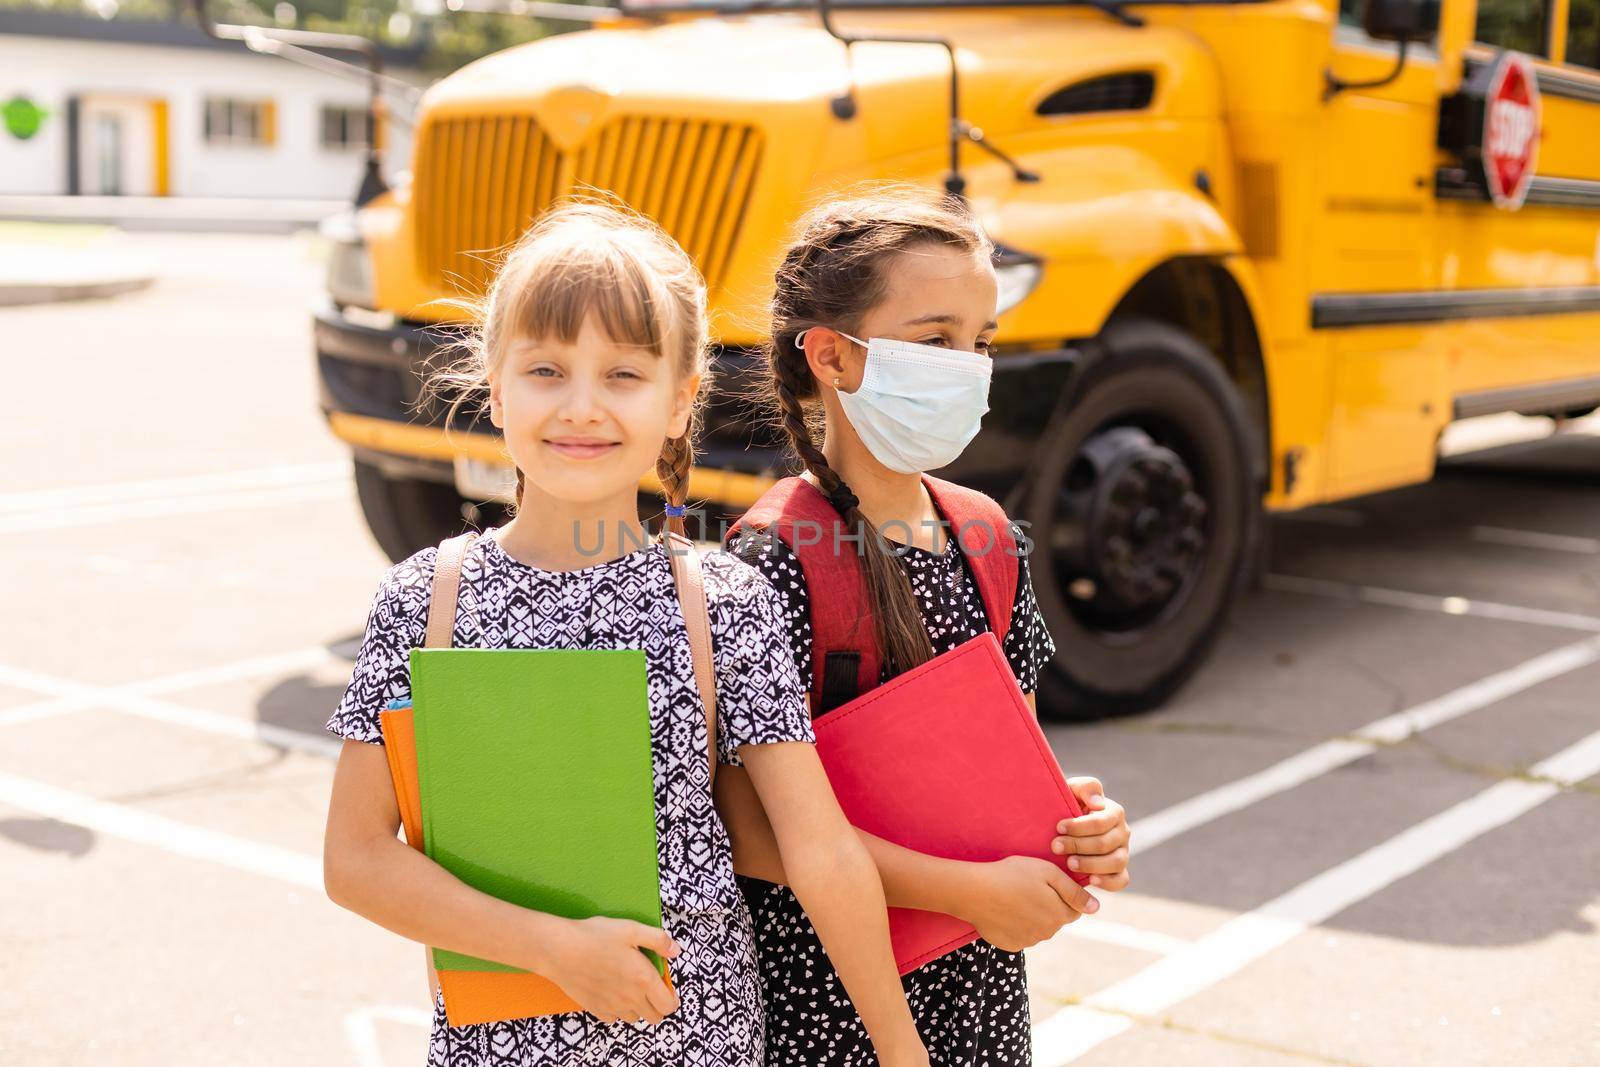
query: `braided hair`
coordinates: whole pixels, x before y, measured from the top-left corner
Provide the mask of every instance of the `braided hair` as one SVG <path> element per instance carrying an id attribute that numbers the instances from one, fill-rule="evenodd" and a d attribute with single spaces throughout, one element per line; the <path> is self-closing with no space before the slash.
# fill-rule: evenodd
<path id="1" fill-rule="evenodd" d="M 889 674 L 900 674 L 935 655 L 909 579 L 883 536 L 861 511 L 856 495 L 831 466 L 817 443 L 824 419 L 818 383 L 795 339 L 813 326 L 858 330 L 860 321 L 887 295 L 889 267 L 896 256 L 925 244 L 947 246 L 987 257 L 994 248 L 962 199 L 899 187 L 879 187 L 868 193 L 827 202 L 808 213 L 800 223 L 798 238 L 787 250 L 778 269 L 771 307 L 771 336 L 765 348 L 767 373 L 762 392 L 791 448 L 837 510 L 849 530 L 859 532 L 866 582 L 874 611 L 875 636 Z"/>

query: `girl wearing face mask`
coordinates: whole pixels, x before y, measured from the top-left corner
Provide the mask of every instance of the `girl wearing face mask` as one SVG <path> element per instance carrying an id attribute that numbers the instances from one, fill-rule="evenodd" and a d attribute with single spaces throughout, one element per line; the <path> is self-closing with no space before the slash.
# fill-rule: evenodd
<path id="1" fill-rule="evenodd" d="M 1033 596 L 1022 535 L 992 499 L 923 473 L 951 463 L 976 433 L 987 403 L 997 290 L 990 243 L 962 201 L 914 192 L 880 192 L 824 205 L 807 216 L 776 277 L 766 390 L 804 473 L 778 483 L 729 534 L 729 546 L 768 576 L 782 600 L 800 677 L 812 682 L 812 715 L 823 715 L 843 700 L 814 643 L 845 607 L 829 601 L 831 583 L 812 588 L 783 518 L 806 511 L 838 526 L 809 536 L 858 559 L 868 594 L 882 682 L 990 629 L 1004 632 L 1001 644 L 1031 707 L 1036 676 L 1054 650 Z M 888 904 L 954 914 L 977 927 L 981 939 L 903 976 L 906 994 L 933 1064 L 1015 1066 L 1032 1062 L 1028 998 L 1022 950 L 1099 906 L 1093 896 L 1047 861 L 1022 856 L 987 864 L 950 861 L 907 850 L 861 834 L 880 870 Z M 789 888 L 765 815 L 746 780 L 735 771 L 717 780 L 718 803 L 734 840 L 736 870 L 754 917 L 767 1020 L 768 1064 L 861 1064 L 873 1062 L 865 1031 L 803 908 Z M 1092 777 L 1068 779 L 1087 815 L 1041 831 L 1096 888 L 1113 891 L 1127 886 L 1128 831 L 1124 814 Z M 992 626 L 999 597 L 976 580 L 970 541 L 940 524 L 948 512 L 980 516 L 1017 558 L 1009 613 Z M 756 536 L 751 525 L 768 527 L 776 536 Z"/>

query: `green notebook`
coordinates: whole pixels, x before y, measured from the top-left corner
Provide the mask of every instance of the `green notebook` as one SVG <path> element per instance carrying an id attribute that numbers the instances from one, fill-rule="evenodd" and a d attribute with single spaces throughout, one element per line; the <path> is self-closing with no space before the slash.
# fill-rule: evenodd
<path id="1" fill-rule="evenodd" d="M 417 762 L 425 853 L 471 886 L 512 903 L 571 918 L 605 915 L 662 927 L 646 663 L 643 650 L 503 650 L 424 647 L 410 652 Z M 514 972 L 521 968 L 435 948 L 434 963 L 439 969 Z M 660 970 L 665 963 L 647 952 Z"/>

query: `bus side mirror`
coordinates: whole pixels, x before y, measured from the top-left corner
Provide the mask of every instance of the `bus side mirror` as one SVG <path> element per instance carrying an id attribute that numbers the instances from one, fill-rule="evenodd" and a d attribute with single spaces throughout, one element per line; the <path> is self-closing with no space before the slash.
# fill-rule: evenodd
<path id="1" fill-rule="evenodd" d="M 1367 0 L 1364 18 L 1364 28 L 1367 35 L 1375 40 L 1398 41 L 1426 40 L 1434 36 L 1438 29 L 1440 17 L 1440 0 Z"/>

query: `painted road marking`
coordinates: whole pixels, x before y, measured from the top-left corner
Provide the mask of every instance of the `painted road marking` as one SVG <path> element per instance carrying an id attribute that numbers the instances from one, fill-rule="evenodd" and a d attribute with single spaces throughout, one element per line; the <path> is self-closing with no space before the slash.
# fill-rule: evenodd
<path id="1" fill-rule="evenodd" d="M 352 490 L 348 479 L 208 496 L 161 498 L 114 504 L 100 504 L 49 511 L 33 511 L 0 516 L 0 534 L 32 532 L 104 523 L 232 510 L 249 507 L 267 507 L 348 497 Z"/>
<path id="2" fill-rule="evenodd" d="M 60 679 L 32 672 L 11 675 L 16 687 L 69 695 L 57 695 L 55 699 L 10 709 L 0 713 L 0 727 L 95 707 L 123 696 L 151 696 L 282 672 L 312 670 L 340 658 L 321 645 L 308 648 L 200 668 L 111 687 L 84 686 L 97 691 L 89 692 L 73 688 Z M 0 678 L 10 669 L 0 664 Z"/>
<path id="3" fill-rule="evenodd" d="M 68 681 L 26 669 L 0 664 L 0 684 L 44 693 L 59 699 L 44 705 L 32 705 L 0 713 L 0 725 L 22 722 L 52 714 L 93 708 L 131 715 L 214 734 L 335 759 L 344 742 L 326 733 L 311 734 L 272 724 L 140 695 L 141 686 L 161 688 L 159 684 L 174 678 L 213 681 L 228 678 L 230 668 L 258 667 L 275 661 L 310 666 L 329 657 L 325 650 L 315 649 L 200 670 L 126 686 L 108 687 Z"/>
<path id="4" fill-rule="evenodd" d="M 1271 574 L 1264 577 L 1264 587 L 1276 591 L 1304 595 L 1319 596 L 1450 615 L 1467 615 L 1528 624 L 1600 633 L 1600 617 L 1519 606 L 1459 597 L 1445 597 L 1289 575 Z"/>
<path id="5" fill-rule="evenodd" d="M 99 800 L 43 783 L 0 772 L 0 802 L 61 821 L 191 858 L 219 863 L 239 870 L 267 876 L 322 893 L 323 889 L 321 858 L 273 845 L 247 840 L 221 832 L 200 828 L 119 804 Z"/>
<path id="6" fill-rule="evenodd" d="M 1470 527 L 1469 537 L 1484 543 L 1580 554 L 1600 554 L 1600 539 L 1492 526 L 1477 525 Z M 1354 510 L 1324 507 L 1317 507 L 1298 511 L 1277 513 L 1273 520 L 1357 529 L 1367 524 L 1368 518 L 1364 513 Z"/>
<path id="7" fill-rule="evenodd" d="M 322 891 L 320 858 L 198 827 L 122 805 L 0 772 L 0 803 L 190 858 L 213 859 L 227 866 Z M 1128 947 L 1165 957 L 1190 945 L 1186 939 L 1144 931 L 1087 915 L 1061 931 L 1069 936 Z"/>
<path id="8" fill-rule="evenodd" d="M 1467 802 L 1414 827 L 1191 943 L 1102 924 L 1098 936 L 1089 925 L 1075 934 L 1158 951 L 1164 958 L 1133 976 L 1053 1016 L 1036 1029 L 1036 1053 L 1045 1065 L 1067 1063 L 1131 1026 L 1138 1017 L 1149 1016 L 1229 976 L 1312 925 L 1540 803 L 1566 785 L 1600 773 L 1599 732 L 1533 767 L 1531 774 L 1548 781 L 1504 781 Z M 321 885 L 318 858 L 208 830 L 14 776 L 0 773 L 0 802 L 185 856 L 210 860 L 310 888 Z M 1362 729 L 1368 742 L 1334 742 L 1368 750 L 1375 740 L 1395 740 L 1599 659 L 1600 639 L 1560 649 Z M 118 689 L 73 683 L 17 668 L 0 668 L 0 679 L 64 696 L 101 695 Z M 179 724 L 196 725 L 191 715 L 199 715 L 202 729 L 232 717 L 180 708 Z M 214 678 L 226 668 L 203 668 L 175 678 Z M 123 707 L 160 703 L 144 697 L 125 697 Z M 172 710 L 161 706 L 156 717 L 172 722 Z M 1163 841 L 1179 831 L 1170 817 Z"/>
<path id="9" fill-rule="evenodd" d="M 1265 769 L 1186 799 L 1130 824 L 1135 850 L 1140 855 L 1172 838 L 1272 796 L 1294 788 L 1375 751 L 1382 744 L 1398 743 L 1414 732 L 1420 732 L 1504 700 L 1534 686 L 1600 661 L 1600 639 L 1588 639 L 1547 653 L 1506 670 L 1471 683 L 1442 696 L 1366 724 L 1347 738 L 1332 739 L 1314 746 Z"/>
<path id="10" fill-rule="evenodd" d="M 0 514 L 69 508 L 152 499 L 167 499 L 179 496 L 226 494 L 254 489 L 303 486 L 310 483 L 334 480 L 352 481 L 351 467 L 347 461 L 287 465 L 214 473 L 0 494 Z"/>
<path id="11" fill-rule="evenodd" d="M 1470 533 L 1474 539 L 1490 543 L 1580 554 L 1600 554 L 1600 540 L 1591 538 L 1560 535 L 1542 532 L 1486 526 L 1473 526 Z"/>
<path id="12" fill-rule="evenodd" d="M 1063 1067 L 1143 1020 L 1153 1021 L 1162 1012 L 1232 976 L 1301 933 L 1491 831 L 1527 813 L 1570 786 L 1600 773 L 1600 735 L 1599 731 L 1531 767 L 1529 780 L 1504 780 L 1307 881 L 1259 907 L 1233 919 L 1179 951 L 1051 1016 L 1034 1029 L 1034 1052 L 1038 1067 Z"/>
<path id="13" fill-rule="evenodd" d="M 1135 950 L 1158 956 L 1170 955 L 1189 945 L 1189 939 L 1142 929 L 1126 924 L 1104 919 L 1097 915 L 1082 915 L 1072 923 L 1061 928 L 1051 940 L 1064 938 L 1097 942 Z"/>

